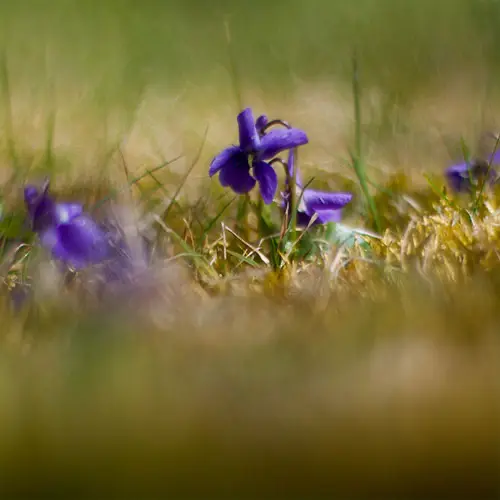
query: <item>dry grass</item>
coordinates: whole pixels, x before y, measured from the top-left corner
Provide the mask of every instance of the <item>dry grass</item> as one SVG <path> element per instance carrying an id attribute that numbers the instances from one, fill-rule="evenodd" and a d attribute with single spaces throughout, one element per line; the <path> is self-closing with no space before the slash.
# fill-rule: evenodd
<path id="1" fill-rule="evenodd" d="M 382 495 L 418 496 L 460 494 L 492 496 L 497 491 L 499 391 L 498 381 L 498 279 L 496 274 L 469 281 L 466 287 L 452 286 L 431 290 L 413 277 L 403 286 L 383 288 L 373 297 L 363 297 L 370 285 L 349 294 L 331 291 L 318 311 L 318 295 L 292 294 L 282 299 L 278 293 L 201 297 L 192 290 L 180 301 L 177 294 L 163 301 L 139 323 L 122 318 L 75 317 L 61 302 L 42 308 L 21 327 L 22 319 L 3 310 L 3 321 L 0 405 L 0 461 L 3 474 L 0 490 L 10 498 L 14 493 L 79 495 L 152 496 L 169 493 L 181 496 L 315 496 L 326 491 L 370 498 Z M 181 291 L 182 283 L 170 279 L 165 285 Z"/>
<path id="2" fill-rule="evenodd" d="M 84 86 L 61 86 L 57 90 L 57 102 L 41 104 L 40 95 L 21 88 L 12 92 L 13 135 L 24 168 L 43 164 L 49 130 L 49 120 L 55 120 L 52 138 L 53 153 L 59 173 L 57 181 L 79 178 L 83 171 L 90 177 L 106 168 L 106 173 L 114 179 L 121 171 L 121 157 L 113 152 L 120 146 L 131 173 L 141 172 L 168 159 L 183 155 L 169 170 L 180 174 L 187 169 L 208 128 L 208 133 L 199 164 L 188 186 L 196 188 L 206 177 L 206 165 L 214 154 L 235 138 L 235 116 L 237 108 L 228 74 L 222 72 L 216 89 L 211 83 L 187 84 L 179 90 L 157 85 L 145 88 L 137 102 L 127 107 L 97 107 L 90 87 L 86 94 Z M 363 108 L 366 156 L 374 180 L 382 181 L 396 169 L 412 176 L 413 182 L 426 185 L 422 172 L 440 172 L 444 165 L 461 157 L 459 142 L 462 137 L 472 149 L 485 149 L 484 134 L 495 130 L 500 98 L 485 87 L 486 83 L 467 74 L 458 74 L 451 82 L 422 89 L 411 103 L 400 107 L 385 103 L 383 90 L 364 88 Z M 353 138 L 352 98 L 349 87 L 337 80 L 318 81 L 314 80 L 297 82 L 287 94 L 265 93 L 245 88 L 245 102 L 257 111 L 284 117 L 290 122 L 307 130 L 311 140 L 300 156 L 304 170 L 326 174 L 334 172 L 349 176 L 348 150 Z M 11 160 L 5 148 L 0 172 L 6 177 Z M 5 140 L 7 131 L 3 125 L 2 130 Z"/>
<path id="3" fill-rule="evenodd" d="M 43 256 L 31 262 L 29 271 L 35 291 L 35 301 L 15 314 L 7 301 L 3 301 L 0 376 L 0 467 L 3 472 L 0 489 L 4 495 L 41 495 L 142 497 L 169 494 L 182 497 L 315 496 L 329 492 L 352 497 L 455 495 L 464 494 L 492 497 L 497 493 L 499 392 L 497 358 L 500 353 L 498 312 L 499 284 L 498 258 L 486 258 L 485 251 L 497 241 L 495 195 L 491 192 L 476 225 L 461 219 L 459 211 L 438 200 L 421 214 L 409 212 L 410 226 L 396 218 L 384 239 L 370 242 L 375 254 L 367 256 L 364 247 L 333 248 L 323 263 L 301 264 L 278 274 L 263 266 L 253 271 L 250 265 L 219 278 L 176 260 L 165 260 L 156 270 L 157 286 L 154 298 L 117 308 L 117 315 L 85 300 L 77 281 L 65 286 Z"/>

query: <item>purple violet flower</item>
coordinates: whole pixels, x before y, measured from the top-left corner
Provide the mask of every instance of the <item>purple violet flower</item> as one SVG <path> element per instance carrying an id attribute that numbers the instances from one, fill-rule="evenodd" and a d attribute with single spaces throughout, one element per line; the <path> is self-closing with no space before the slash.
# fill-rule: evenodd
<path id="1" fill-rule="evenodd" d="M 297 209 L 297 215 L 296 219 L 298 227 L 306 227 L 310 225 L 323 224 L 330 222 L 338 222 L 341 220 L 342 210 L 347 204 L 351 202 L 353 195 L 348 192 L 335 192 L 321 191 L 308 188 L 304 189 L 299 171 L 297 169 L 296 180 L 296 198 L 298 202 L 302 193 L 302 198 Z M 287 180 L 286 187 L 286 191 L 283 195 L 283 201 L 281 205 L 284 210 L 289 209 L 290 191 L 290 187 Z M 288 170 L 290 176 L 294 175 L 295 161 L 294 151 L 290 150 L 288 158 Z M 311 223 L 312 219 L 316 215 L 315 220 Z"/>
<path id="2" fill-rule="evenodd" d="M 25 201 L 33 229 L 38 235 L 42 246 L 50 252 L 53 257 L 69 265 L 75 269 L 81 269 L 91 264 L 97 263 L 107 258 L 109 251 L 109 246 L 106 234 L 91 217 L 83 212 L 83 205 L 74 203 L 56 203 L 48 194 L 49 184 L 48 180 L 40 191 L 33 185 L 26 186 L 24 192 Z"/>
<path id="3" fill-rule="evenodd" d="M 154 260 L 153 250 L 141 224 L 129 208 L 112 205 L 110 210 L 104 218 L 102 226 L 106 233 L 110 248 L 108 258 L 100 264 L 91 267 L 86 275 L 88 289 L 91 295 L 98 298 L 100 303 L 115 310 L 136 305 L 147 300 L 155 295 L 160 285 L 157 274 L 159 269 Z"/>
<path id="4" fill-rule="evenodd" d="M 255 122 L 251 108 L 247 108 L 238 115 L 237 119 L 239 130 L 239 145 L 226 148 L 212 160 L 209 170 L 210 177 L 219 172 L 219 180 L 222 186 L 229 186 L 235 193 L 242 194 L 250 192 L 258 182 L 263 201 L 268 205 L 272 202 L 276 193 L 278 184 L 277 174 L 269 163 L 265 161 L 273 158 L 280 152 L 294 148 L 307 143 L 308 139 L 306 135 L 302 130 L 294 128 L 284 129 L 275 129 L 265 134 L 261 134 L 267 122 L 267 117 L 263 115 Z M 253 175 L 249 174 L 252 168 Z"/>
<path id="5" fill-rule="evenodd" d="M 466 161 L 448 167 L 445 171 L 445 176 L 450 187 L 455 193 L 470 192 L 476 184 L 477 185 L 480 179 L 486 179 L 491 184 L 495 183 L 497 176 L 494 166 L 500 164 L 500 150 L 487 160 L 475 159 L 467 163 Z"/>

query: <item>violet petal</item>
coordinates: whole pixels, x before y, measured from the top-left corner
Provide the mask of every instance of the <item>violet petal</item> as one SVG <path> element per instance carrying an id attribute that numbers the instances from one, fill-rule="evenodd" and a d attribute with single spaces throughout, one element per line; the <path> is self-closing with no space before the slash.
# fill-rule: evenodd
<path id="1" fill-rule="evenodd" d="M 55 213 L 57 223 L 66 223 L 75 217 L 81 215 L 83 212 L 83 205 L 78 203 L 57 203 L 55 207 L 56 215 Z"/>
<path id="2" fill-rule="evenodd" d="M 58 243 L 59 242 L 57 230 L 56 226 L 49 226 L 49 227 L 40 232 L 39 233 L 40 242 L 45 249 L 51 252 Z"/>
<path id="3" fill-rule="evenodd" d="M 45 230 L 48 227 L 57 223 L 56 210 L 56 204 L 45 192 L 38 200 L 34 206 L 28 207 L 32 221 L 33 230 L 37 232 Z"/>
<path id="4" fill-rule="evenodd" d="M 109 253 L 109 247 L 106 235 L 90 217 L 84 214 L 73 218 L 69 223 L 61 224 L 57 227 L 58 244 L 55 246 L 56 252 L 59 247 L 63 248 L 69 258 L 70 262 L 79 262 L 96 263 L 105 259 Z"/>
<path id="5" fill-rule="evenodd" d="M 209 170 L 209 176 L 211 177 L 223 168 L 226 164 L 232 160 L 235 155 L 241 154 L 241 149 L 236 146 L 230 146 L 222 151 L 216 156 L 214 158 L 211 163 Z"/>
<path id="6" fill-rule="evenodd" d="M 500 150 L 498 147 L 497 150 L 488 155 L 487 159 L 486 159 L 489 164 L 493 165 L 491 166 L 500 164 Z"/>
<path id="7" fill-rule="evenodd" d="M 250 169 L 249 168 L 247 156 L 243 155 L 238 159 L 241 161 L 235 161 L 226 164 L 226 166 L 219 172 L 219 180 L 222 186 L 231 188 L 235 192 L 239 194 L 245 194 L 252 190 L 255 185 L 256 181 L 249 173 Z"/>
<path id="8" fill-rule="evenodd" d="M 273 129 L 262 137 L 258 155 L 259 159 L 263 160 L 272 158 L 282 151 L 294 148 L 307 143 L 308 139 L 304 131 L 294 128 L 289 129 Z"/>
<path id="9" fill-rule="evenodd" d="M 331 222 L 340 222 L 342 218 L 342 209 L 337 209 L 335 210 L 318 210 L 315 212 L 318 216 L 316 220 L 319 223 L 323 224 Z"/>
<path id="10" fill-rule="evenodd" d="M 251 153 L 258 150 L 260 145 L 260 137 L 256 127 L 253 115 L 251 108 L 246 108 L 237 117 L 239 133 L 240 148 L 247 153 Z"/>
<path id="11" fill-rule="evenodd" d="M 253 173 L 259 184 L 260 191 L 265 204 L 270 204 L 273 200 L 277 190 L 278 182 L 277 174 L 269 164 L 263 161 L 259 161 L 253 163 Z"/>
<path id="12" fill-rule="evenodd" d="M 471 181 L 474 175 L 470 163 L 462 162 L 463 163 L 456 164 L 449 167 L 445 170 L 445 175 L 447 179 L 449 185 L 452 190 L 458 193 L 468 191 L 471 187 Z"/>
<path id="13" fill-rule="evenodd" d="M 39 191 L 38 190 L 35 186 L 31 185 L 27 185 L 24 189 L 24 198 L 25 202 L 28 207 L 33 206 L 37 201 L 40 195 Z"/>
<path id="14" fill-rule="evenodd" d="M 298 211 L 296 215 L 296 225 L 299 227 L 305 227 L 309 226 L 312 218 L 313 217 L 301 211 Z M 313 223 L 312 225 L 316 225 L 320 222 L 316 219 Z"/>
<path id="15" fill-rule="evenodd" d="M 342 208 L 352 201 L 353 195 L 347 192 L 331 192 L 319 191 L 311 189 L 305 189 L 303 196 L 303 200 L 307 210 L 307 211 L 311 216 L 313 212 L 337 210 Z"/>

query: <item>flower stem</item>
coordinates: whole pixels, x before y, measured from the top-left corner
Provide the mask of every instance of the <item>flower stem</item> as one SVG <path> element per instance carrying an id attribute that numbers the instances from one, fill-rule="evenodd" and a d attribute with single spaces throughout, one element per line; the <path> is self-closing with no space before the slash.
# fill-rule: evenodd
<path id="1" fill-rule="evenodd" d="M 285 221 L 287 222 L 286 234 L 288 236 L 291 232 L 291 238 L 294 244 L 297 236 L 296 232 L 297 210 L 296 182 L 298 170 L 296 166 L 297 162 L 297 148 L 293 148 L 294 162 L 294 167 L 292 175 L 290 175 L 290 166 L 278 158 L 275 160 L 281 162 L 285 168 L 286 181 L 289 187 L 290 192 L 289 193 L 289 220 Z M 288 122 L 278 119 L 269 121 L 263 129 L 261 133 L 266 133 L 268 129 L 274 126 L 282 126 L 288 129 L 292 128 Z M 286 241 L 289 241 L 288 237 Z"/>
<path id="2" fill-rule="evenodd" d="M 259 236 L 262 236 L 261 237 L 266 235 L 266 229 L 267 229 L 264 221 L 265 221 L 264 217 L 265 217 L 264 211 L 265 209 L 262 197 L 259 196 L 257 202 L 257 210 L 258 224 L 258 228 Z"/>
<path id="3" fill-rule="evenodd" d="M 289 229 L 292 236 L 292 240 L 295 244 L 297 234 L 296 233 L 297 211 L 296 181 L 297 177 L 297 148 L 293 149 L 294 161 L 294 168 L 291 176 L 288 168 L 287 167 L 288 176 L 288 180 L 290 187 L 290 218 Z"/>
<path id="4" fill-rule="evenodd" d="M 262 128 L 262 134 L 265 134 L 268 130 L 270 128 L 274 126 L 282 126 L 288 129 L 292 128 L 290 124 L 287 122 L 279 119 L 275 119 L 270 121 Z"/>
<path id="5" fill-rule="evenodd" d="M 285 171 L 285 207 L 283 221 L 281 227 L 279 243 L 279 250 L 289 257 L 293 258 L 293 254 L 295 250 L 297 239 L 296 223 L 297 219 L 297 205 L 298 205 L 296 184 L 296 175 L 297 169 L 294 169 L 293 173 L 290 172 L 290 165 L 286 162 L 279 158 L 272 159 L 269 164 L 280 163 Z M 296 154 L 296 148 L 292 151 Z"/>

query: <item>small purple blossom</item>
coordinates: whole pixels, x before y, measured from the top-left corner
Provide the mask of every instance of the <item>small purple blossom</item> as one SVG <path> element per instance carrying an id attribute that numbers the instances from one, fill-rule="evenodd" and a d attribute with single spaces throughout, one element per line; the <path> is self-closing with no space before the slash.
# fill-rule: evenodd
<path id="1" fill-rule="evenodd" d="M 25 306 L 29 299 L 31 294 L 30 288 L 26 285 L 20 284 L 16 284 L 13 289 L 10 290 L 10 296 L 12 309 L 17 313 Z"/>
<path id="2" fill-rule="evenodd" d="M 270 163 L 264 160 L 270 160 L 283 151 L 292 149 L 308 142 L 307 134 L 298 128 L 276 129 L 264 134 L 263 130 L 268 122 L 267 118 L 264 114 L 255 122 L 251 108 L 246 108 L 237 117 L 239 132 L 239 145 L 226 148 L 212 160 L 209 170 L 210 177 L 219 172 L 219 180 L 222 186 L 229 187 L 238 194 L 249 193 L 258 182 L 263 201 L 268 205 L 272 202 L 277 191 L 278 181 L 277 175 Z"/>
<path id="3" fill-rule="evenodd" d="M 310 225 L 323 224 L 330 222 L 338 222 L 341 220 L 342 210 L 347 204 L 351 202 L 353 195 L 348 192 L 335 192 L 321 191 L 308 188 L 304 189 L 299 171 L 297 169 L 296 178 L 296 196 L 298 202 L 302 193 L 302 196 L 297 211 L 296 221 L 298 226 L 306 227 Z M 294 151 L 290 150 L 287 164 L 290 177 L 294 174 L 295 162 Z M 287 181 L 287 190 L 283 195 L 282 209 L 289 209 L 290 197 L 290 187 Z M 314 221 L 312 220 L 316 216 Z"/>
<path id="4" fill-rule="evenodd" d="M 469 192 L 476 186 L 481 179 L 486 179 L 491 184 L 495 183 L 497 176 L 494 166 L 500 164 L 500 150 L 486 161 L 481 159 L 475 159 L 469 162 L 462 162 L 448 167 L 445 171 L 445 176 L 450 187 L 455 193 Z"/>
<path id="5" fill-rule="evenodd" d="M 106 220 L 104 226 L 108 239 L 110 249 L 109 253 L 109 257 L 101 268 L 101 273 L 103 280 L 107 285 L 132 283 L 136 276 L 144 272 L 148 269 L 148 263 L 151 257 L 150 253 L 145 240 L 138 232 L 129 220 L 125 220 L 126 215 L 125 210 L 115 210 Z"/>
<path id="6" fill-rule="evenodd" d="M 145 233 L 144 222 L 138 220 L 133 210 L 125 206 L 111 205 L 104 218 L 102 226 L 107 235 L 110 249 L 108 258 L 101 263 L 88 269 L 86 273 L 86 285 L 90 295 L 97 298 L 101 306 L 116 311 L 143 304 L 151 298 L 156 297 L 161 285 L 158 274 L 159 270 L 158 263 L 154 258 L 154 254 L 151 242 Z"/>
<path id="7" fill-rule="evenodd" d="M 109 254 L 109 246 L 106 234 L 91 217 L 83 212 L 83 205 L 74 203 L 56 203 L 48 194 L 49 183 L 47 181 L 40 191 L 33 185 L 26 186 L 24 192 L 25 203 L 29 214 L 33 229 L 37 233 L 43 247 L 49 251 L 54 258 L 67 264 L 76 269 L 80 269 L 92 264 L 103 261 Z"/>

